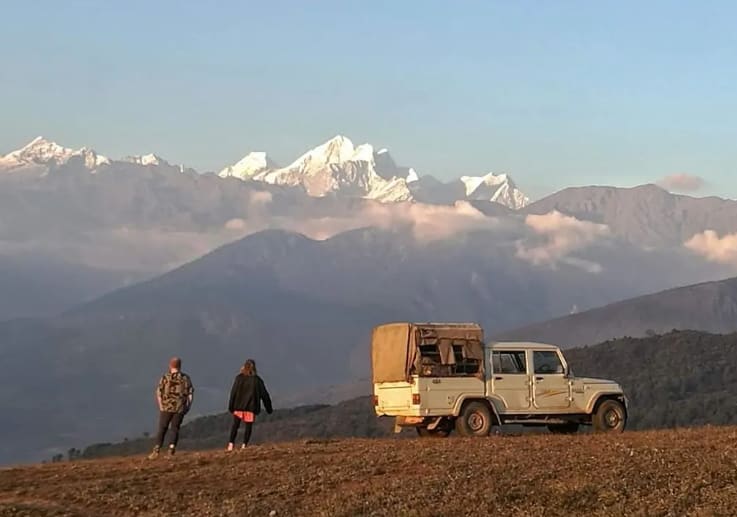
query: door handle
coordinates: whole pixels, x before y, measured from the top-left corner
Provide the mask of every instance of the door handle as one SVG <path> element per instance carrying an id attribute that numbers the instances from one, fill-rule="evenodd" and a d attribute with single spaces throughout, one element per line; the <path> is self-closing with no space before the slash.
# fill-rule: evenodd
<path id="1" fill-rule="evenodd" d="M 503 380 L 504 378 L 500 376 L 496 376 L 495 378 L 494 376 L 494 380 Z"/>
<path id="2" fill-rule="evenodd" d="M 544 377 L 538 376 L 536 376 L 535 379 L 536 381 L 540 381 L 544 380 Z"/>

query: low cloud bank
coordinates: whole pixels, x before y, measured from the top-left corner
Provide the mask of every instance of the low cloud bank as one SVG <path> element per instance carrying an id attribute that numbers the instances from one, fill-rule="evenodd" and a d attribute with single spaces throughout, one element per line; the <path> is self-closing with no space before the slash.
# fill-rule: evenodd
<path id="1" fill-rule="evenodd" d="M 684 243 L 685 247 L 712 262 L 723 264 L 730 264 L 737 265 L 737 233 L 729 234 L 720 237 L 718 233 L 712 230 L 708 230 L 694 236 Z"/>
<path id="2" fill-rule="evenodd" d="M 599 265 L 570 255 L 591 245 L 595 242 L 610 235 L 609 228 L 605 225 L 579 220 L 571 216 L 565 215 L 557 211 L 542 215 L 528 215 L 525 220 L 526 224 L 538 238 L 537 239 L 521 240 L 517 242 L 517 256 L 535 265 L 555 266 L 559 263 L 565 263 L 579 267 L 591 273 L 598 273 L 603 269 Z"/>
<path id="3" fill-rule="evenodd" d="M 297 232 L 317 240 L 324 240 L 346 231 L 368 227 L 376 227 L 384 229 L 403 228 L 411 229 L 416 239 L 426 242 L 445 239 L 454 235 L 476 230 L 490 230 L 500 227 L 498 219 L 487 216 L 467 202 L 461 201 L 452 206 L 430 205 L 415 203 L 381 204 L 370 203 L 358 208 L 352 213 L 341 216 L 293 217 L 265 214 L 249 219 L 235 218 L 225 222 L 224 229 L 239 232 L 242 236 L 267 229 L 279 229 Z"/>

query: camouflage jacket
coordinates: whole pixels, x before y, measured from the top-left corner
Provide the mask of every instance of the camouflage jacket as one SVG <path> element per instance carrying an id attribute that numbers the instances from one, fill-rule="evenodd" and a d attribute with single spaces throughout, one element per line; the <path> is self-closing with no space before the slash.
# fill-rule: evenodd
<path id="1" fill-rule="evenodd" d="M 189 411 L 189 398 L 194 394 L 194 389 L 190 377 L 186 374 L 178 371 L 164 374 L 160 380 L 157 389 L 157 394 L 158 398 L 161 402 L 161 409 L 167 412 L 180 413 Z"/>

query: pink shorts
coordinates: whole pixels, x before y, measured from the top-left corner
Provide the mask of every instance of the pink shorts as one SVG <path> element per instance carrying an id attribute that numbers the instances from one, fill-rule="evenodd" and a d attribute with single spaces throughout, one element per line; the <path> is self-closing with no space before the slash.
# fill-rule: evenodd
<path id="1" fill-rule="evenodd" d="M 243 421 L 249 423 L 253 423 L 255 420 L 255 415 L 253 412 L 247 411 L 236 411 L 232 414 L 238 418 L 239 418 Z"/>

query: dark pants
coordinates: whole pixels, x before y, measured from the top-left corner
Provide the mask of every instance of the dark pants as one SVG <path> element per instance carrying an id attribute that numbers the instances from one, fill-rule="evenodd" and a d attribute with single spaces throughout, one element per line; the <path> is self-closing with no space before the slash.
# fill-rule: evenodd
<path id="1" fill-rule="evenodd" d="M 239 417 L 233 416 L 233 420 L 230 433 L 229 443 L 234 443 L 236 439 L 239 428 L 242 421 Z M 253 423 L 249 422 L 243 422 L 244 426 L 244 434 L 243 443 L 246 444 L 249 442 L 252 432 Z"/>
<path id="2" fill-rule="evenodd" d="M 163 446 L 165 435 L 169 429 L 171 436 L 170 441 L 170 446 L 176 446 L 178 441 L 179 430 L 185 414 L 181 412 L 178 413 L 162 411 L 160 412 L 158 430 L 156 440 L 156 444 L 159 448 Z"/>

